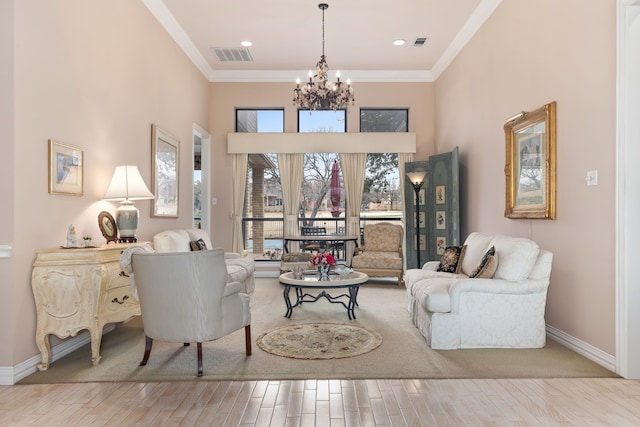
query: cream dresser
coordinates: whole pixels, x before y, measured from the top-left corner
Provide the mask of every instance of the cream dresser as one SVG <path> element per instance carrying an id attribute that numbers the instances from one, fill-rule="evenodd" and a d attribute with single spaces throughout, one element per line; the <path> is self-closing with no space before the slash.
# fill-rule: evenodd
<path id="1" fill-rule="evenodd" d="M 49 367 L 51 351 L 48 335 L 53 334 L 60 338 L 70 337 L 85 329 L 91 334 L 92 364 L 97 365 L 101 359 L 100 348 L 103 328 L 106 324 L 125 321 L 140 314 L 139 304 L 131 295 L 131 289 L 128 277 L 121 273 L 119 262 L 120 254 L 131 244 L 111 244 L 96 248 L 38 250 L 32 274 L 32 285 L 37 311 L 36 343 L 42 355 L 42 361 L 37 368 L 44 371 Z"/>

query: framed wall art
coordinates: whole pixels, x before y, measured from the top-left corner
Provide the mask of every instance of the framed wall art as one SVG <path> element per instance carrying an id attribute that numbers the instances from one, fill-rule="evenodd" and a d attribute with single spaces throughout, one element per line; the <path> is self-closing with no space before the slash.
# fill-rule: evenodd
<path id="1" fill-rule="evenodd" d="M 556 215 L 556 103 L 552 102 L 532 112 L 522 112 L 507 120 L 504 125 L 506 145 L 505 176 L 506 180 L 505 217 L 515 219 L 555 219 Z"/>
<path id="2" fill-rule="evenodd" d="M 48 142 L 49 166 L 48 184 L 49 194 L 55 194 L 83 196 L 83 171 L 84 153 L 81 148 L 61 143 L 50 139 Z"/>
<path id="3" fill-rule="evenodd" d="M 153 172 L 152 181 L 152 193 L 156 196 L 152 201 L 151 217 L 178 217 L 179 185 L 179 140 L 156 125 L 152 125 L 152 168 Z"/>

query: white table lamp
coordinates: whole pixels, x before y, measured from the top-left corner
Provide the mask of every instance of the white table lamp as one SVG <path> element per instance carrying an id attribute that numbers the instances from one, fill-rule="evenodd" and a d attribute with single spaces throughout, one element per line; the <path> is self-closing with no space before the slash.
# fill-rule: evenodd
<path id="1" fill-rule="evenodd" d="M 133 201 L 136 200 L 153 199 L 154 195 L 149 190 L 139 172 L 137 166 L 128 165 L 126 166 L 117 166 L 114 173 L 110 184 L 103 198 L 109 201 L 120 201 L 121 205 L 116 211 L 116 222 L 119 232 L 121 242 L 136 242 L 136 231 L 138 226 L 139 210 L 134 206 Z"/>

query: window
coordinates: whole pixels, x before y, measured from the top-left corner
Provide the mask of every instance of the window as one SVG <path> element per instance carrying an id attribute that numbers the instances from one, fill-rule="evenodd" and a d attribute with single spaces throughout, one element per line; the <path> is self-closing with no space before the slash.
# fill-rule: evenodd
<path id="1" fill-rule="evenodd" d="M 244 109 L 238 108 L 236 111 L 236 132 L 284 132 L 284 109 Z"/>
<path id="2" fill-rule="evenodd" d="M 256 260 L 265 260 L 280 259 L 282 251 L 283 219 L 282 192 L 277 165 L 277 156 L 273 154 L 248 154 L 248 165 L 247 188 L 245 192 L 245 201 L 243 213 L 244 234 L 244 248 L 260 256 Z M 251 109 L 237 108 L 236 113 L 236 132 L 284 132 L 284 109 Z"/>
<path id="3" fill-rule="evenodd" d="M 307 132 L 346 132 L 346 110 L 298 110 L 298 132 L 302 133 Z"/>
<path id="4" fill-rule="evenodd" d="M 304 161 L 304 171 L 300 202 L 299 217 L 304 218 L 301 223 L 306 226 L 317 226 L 325 228 L 328 233 L 336 233 L 345 228 L 345 208 L 344 191 L 339 166 L 339 155 L 335 153 L 306 153 Z M 312 132 L 346 132 L 346 110 L 298 110 L 298 129 L 299 133 Z"/>
<path id="5" fill-rule="evenodd" d="M 363 213 L 375 216 L 384 212 L 402 217 L 403 213 L 403 198 L 400 192 L 400 182 L 397 153 L 370 153 L 367 157 L 367 170 L 365 180 L 363 198 L 361 209 Z M 362 108 L 360 112 L 360 132 L 408 132 L 408 109 Z"/>
<path id="6" fill-rule="evenodd" d="M 364 108 L 360 110 L 360 132 L 408 132 L 408 109 L 396 109 L 374 108 Z"/>

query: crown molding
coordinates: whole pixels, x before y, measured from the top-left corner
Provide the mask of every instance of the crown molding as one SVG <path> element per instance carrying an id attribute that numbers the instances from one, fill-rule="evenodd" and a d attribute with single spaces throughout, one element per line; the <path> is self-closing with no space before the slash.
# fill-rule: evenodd
<path id="1" fill-rule="evenodd" d="M 162 0 L 142 0 L 143 3 L 166 31 L 174 40 L 203 75 L 210 81 L 213 70 L 184 30 L 165 5 Z"/>
<path id="2" fill-rule="evenodd" d="M 294 83 L 299 76 L 302 82 L 304 82 L 309 71 L 307 70 L 214 70 L 211 74 L 209 80 L 213 82 L 279 82 Z M 410 70 L 386 70 L 382 71 L 366 70 L 340 70 L 344 83 L 347 77 L 353 82 L 434 82 L 433 76 L 430 71 Z"/>
<path id="3" fill-rule="evenodd" d="M 306 76 L 309 71 L 265 70 L 213 70 L 184 30 L 161 0 L 141 0 L 153 15 L 209 82 L 295 82 L 296 76 Z M 351 78 L 353 82 L 434 82 L 448 66 L 503 0 L 482 0 L 476 9 L 441 56 L 436 62 L 432 70 L 355 70 L 351 71 L 343 70 L 342 74 Z"/>
<path id="4" fill-rule="evenodd" d="M 453 40 L 434 65 L 432 72 L 435 80 L 441 75 L 455 58 L 463 49 L 473 36 L 491 15 L 503 0 L 482 0 L 476 9 L 463 26 Z"/>

